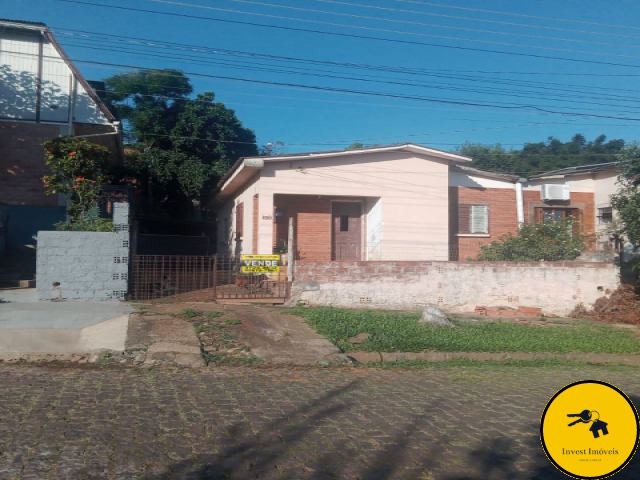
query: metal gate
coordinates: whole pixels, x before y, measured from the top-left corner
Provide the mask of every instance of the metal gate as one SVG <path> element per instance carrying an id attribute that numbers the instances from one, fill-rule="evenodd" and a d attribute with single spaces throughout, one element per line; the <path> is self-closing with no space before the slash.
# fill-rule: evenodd
<path id="1" fill-rule="evenodd" d="M 288 296 L 290 287 L 286 272 L 270 273 L 242 273 L 240 257 L 216 255 L 210 256 L 137 255 L 135 255 L 131 267 L 130 299 L 135 300 L 144 300 L 165 299 L 169 301 L 223 301 L 262 303 L 284 303 Z"/>

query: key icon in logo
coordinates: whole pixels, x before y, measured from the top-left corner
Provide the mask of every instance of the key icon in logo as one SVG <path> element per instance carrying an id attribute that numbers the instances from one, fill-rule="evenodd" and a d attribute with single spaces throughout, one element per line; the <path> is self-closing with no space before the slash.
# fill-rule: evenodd
<path id="1" fill-rule="evenodd" d="M 602 432 L 602 435 L 606 435 L 609 433 L 607 428 L 608 424 L 600 419 L 599 413 L 597 411 L 583 410 L 582 412 L 575 414 L 567 414 L 567 417 L 578 417 L 578 419 L 568 424 L 569 428 L 570 427 L 579 423 L 587 423 L 594 422 L 589 429 L 592 433 L 595 439 L 600 437 L 600 432 Z"/>

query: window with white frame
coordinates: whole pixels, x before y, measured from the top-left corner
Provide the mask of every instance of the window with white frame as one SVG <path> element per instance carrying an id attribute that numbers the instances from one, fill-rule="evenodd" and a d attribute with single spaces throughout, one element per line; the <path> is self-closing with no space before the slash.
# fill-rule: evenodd
<path id="1" fill-rule="evenodd" d="M 598 215 L 597 217 L 599 221 L 599 224 L 608 224 L 612 223 L 613 219 L 613 216 L 612 207 L 604 207 L 602 208 L 598 208 Z"/>
<path id="2" fill-rule="evenodd" d="M 458 234 L 489 234 L 489 205 L 469 204 L 460 204 L 458 210 Z"/>

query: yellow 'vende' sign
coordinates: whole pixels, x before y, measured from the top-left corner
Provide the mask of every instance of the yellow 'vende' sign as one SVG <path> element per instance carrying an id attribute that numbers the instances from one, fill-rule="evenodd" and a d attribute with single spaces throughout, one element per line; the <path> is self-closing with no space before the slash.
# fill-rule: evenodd
<path id="1" fill-rule="evenodd" d="M 262 255 L 258 254 L 246 254 L 241 256 L 241 273 L 280 273 L 280 266 L 281 256 L 276 254 L 266 254 Z"/>
<path id="2" fill-rule="evenodd" d="M 629 397 L 616 387 L 603 381 L 593 380 L 582 380 L 566 386 L 555 394 L 548 403 L 541 417 L 541 443 L 545 453 L 554 466 L 567 475 L 580 479 L 600 479 L 613 475 L 621 470 L 629 463 L 637 449 L 639 436 L 639 420 L 637 410 Z"/>

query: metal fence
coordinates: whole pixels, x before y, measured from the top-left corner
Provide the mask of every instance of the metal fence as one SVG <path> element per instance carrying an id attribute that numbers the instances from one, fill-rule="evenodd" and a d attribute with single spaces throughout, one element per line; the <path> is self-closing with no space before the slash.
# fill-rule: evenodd
<path id="1" fill-rule="evenodd" d="M 133 259 L 131 271 L 130 296 L 132 300 L 146 300 L 165 299 L 199 301 L 227 300 L 272 303 L 282 303 L 288 297 L 289 285 L 286 273 L 286 267 L 280 268 L 278 272 L 262 273 L 243 273 L 240 256 L 225 256 L 221 255 L 205 256 L 165 255 L 135 255 Z"/>

